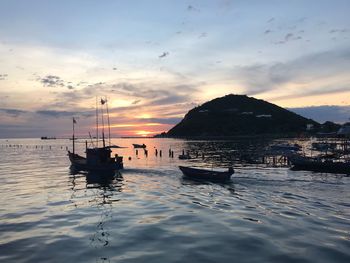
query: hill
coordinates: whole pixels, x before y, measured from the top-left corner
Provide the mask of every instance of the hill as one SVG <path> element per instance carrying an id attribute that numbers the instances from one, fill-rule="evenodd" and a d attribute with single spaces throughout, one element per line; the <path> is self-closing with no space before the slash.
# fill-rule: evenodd
<path id="1" fill-rule="evenodd" d="M 243 95 L 234 95 L 230 94 L 210 101 L 189 111 L 181 122 L 168 131 L 167 136 L 172 137 L 212 136 L 227 136 L 246 135 L 277 134 L 290 135 L 305 132 L 308 124 L 312 124 L 316 127 L 319 127 L 319 123 L 301 116 L 271 103 Z"/>

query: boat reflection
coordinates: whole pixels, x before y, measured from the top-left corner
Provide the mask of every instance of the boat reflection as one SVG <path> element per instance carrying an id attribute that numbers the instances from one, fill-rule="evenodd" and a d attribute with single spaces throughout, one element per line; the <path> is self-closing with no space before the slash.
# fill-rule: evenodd
<path id="1" fill-rule="evenodd" d="M 110 233 L 110 223 L 114 221 L 113 214 L 113 207 L 116 202 L 120 201 L 118 193 L 122 192 L 124 184 L 124 180 L 120 172 L 107 173 L 103 172 L 84 172 L 75 170 L 74 167 L 70 167 L 70 181 L 72 185 L 72 192 L 71 201 L 74 202 L 82 198 L 81 193 L 84 192 L 83 196 L 86 197 L 88 202 L 84 202 L 84 204 L 88 203 L 88 207 L 84 206 L 81 208 L 91 210 L 90 214 L 91 228 L 92 232 L 89 238 L 90 242 L 90 246 L 94 248 L 97 252 L 96 262 L 110 262 L 107 247 L 109 247 L 111 242 Z M 74 205 L 78 208 L 80 206 Z"/>

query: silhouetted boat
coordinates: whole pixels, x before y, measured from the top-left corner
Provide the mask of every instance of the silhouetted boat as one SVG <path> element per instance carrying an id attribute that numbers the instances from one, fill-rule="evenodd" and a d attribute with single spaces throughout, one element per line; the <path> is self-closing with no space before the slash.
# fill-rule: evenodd
<path id="1" fill-rule="evenodd" d="M 181 160 L 191 159 L 191 156 L 188 154 L 182 154 L 177 157 Z"/>
<path id="2" fill-rule="evenodd" d="M 107 147 L 101 147 L 99 148 L 86 148 L 86 157 L 83 157 L 77 154 L 68 151 L 68 155 L 72 165 L 76 170 L 89 171 L 103 171 L 105 172 L 118 170 L 123 169 L 123 157 L 119 156 L 111 157 L 111 150 Z"/>
<path id="3" fill-rule="evenodd" d="M 41 140 L 54 140 L 57 138 L 55 137 L 51 137 L 43 136 L 42 135 Z"/>
<path id="4" fill-rule="evenodd" d="M 326 173 L 333 173 L 350 174 L 350 162 L 348 162 L 319 157 L 308 157 L 297 155 L 295 156 L 291 156 L 289 159 L 292 164 L 292 169 L 295 170 L 303 170 L 319 172 Z"/>
<path id="5" fill-rule="evenodd" d="M 73 142 L 73 152 L 68 151 L 69 159 L 73 168 L 77 170 L 81 170 L 90 172 L 92 171 L 107 172 L 111 172 L 123 169 L 123 157 L 116 155 L 113 157 L 111 157 L 111 148 L 115 147 L 110 145 L 110 129 L 108 109 L 107 100 L 100 99 L 102 105 L 106 104 L 107 114 L 108 119 L 109 137 L 109 146 L 106 146 L 104 131 L 104 121 L 103 117 L 104 115 L 102 106 L 101 108 L 102 114 L 102 147 L 98 147 L 99 142 L 96 138 L 95 146 L 91 138 L 92 148 L 88 148 L 88 143 L 89 142 L 85 141 L 85 149 L 86 157 L 81 156 L 75 153 L 75 137 L 74 126 L 76 122 L 75 118 L 73 118 L 73 134 L 72 138 Z M 98 133 L 98 117 L 97 98 L 96 101 L 96 128 L 97 138 L 99 138 Z"/>
<path id="6" fill-rule="evenodd" d="M 133 147 L 136 148 L 146 148 L 146 145 L 144 144 L 133 144 Z"/>
<path id="7" fill-rule="evenodd" d="M 192 179 L 201 180 L 216 181 L 223 182 L 229 180 L 234 173 L 234 169 L 231 167 L 226 171 L 219 171 L 204 169 L 195 168 L 191 167 L 179 166 L 180 171 L 181 170 L 185 177 L 192 178 Z"/>

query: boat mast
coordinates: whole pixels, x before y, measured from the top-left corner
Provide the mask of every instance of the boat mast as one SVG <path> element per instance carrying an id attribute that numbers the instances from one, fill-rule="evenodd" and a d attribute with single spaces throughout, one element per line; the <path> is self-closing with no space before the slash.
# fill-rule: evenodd
<path id="1" fill-rule="evenodd" d="M 105 100 L 106 104 L 107 115 L 108 121 L 109 138 L 109 147 L 111 144 L 111 137 L 110 122 L 109 114 L 108 105 L 108 101 L 106 96 Z"/>
<path id="2" fill-rule="evenodd" d="M 75 154 L 75 126 L 74 126 L 76 122 L 75 118 L 73 117 L 72 121 L 73 123 L 73 134 L 72 138 L 73 142 L 73 154 Z"/>
<path id="3" fill-rule="evenodd" d="M 102 135 L 103 143 L 103 147 L 105 147 L 105 143 L 104 130 L 104 120 L 103 107 L 101 107 L 102 123 Z M 101 104 L 103 105 L 105 102 L 101 97 Z"/>
<path id="4" fill-rule="evenodd" d="M 98 120 L 98 100 L 96 95 L 96 147 L 98 148 L 99 133 Z"/>

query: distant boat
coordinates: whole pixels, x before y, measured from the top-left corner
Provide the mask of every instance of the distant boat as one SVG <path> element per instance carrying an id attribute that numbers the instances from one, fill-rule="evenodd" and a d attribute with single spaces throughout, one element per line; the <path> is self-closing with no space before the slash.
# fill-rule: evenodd
<path id="1" fill-rule="evenodd" d="M 54 140 L 57 138 L 55 137 L 50 137 L 44 136 L 40 138 L 42 139 L 40 140 Z"/>
<path id="2" fill-rule="evenodd" d="M 350 162 L 341 161 L 319 157 L 308 157 L 297 155 L 293 156 L 292 155 L 289 159 L 292 164 L 292 169 L 295 170 L 304 170 L 325 173 L 333 173 L 350 174 Z"/>
<path id="3" fill-rule="evenodd" d="M 191 156 L 188 154 L 182 154 L 177 157 L 181 160 L 191 159 Z"/>
<path id="4" fill-rule="evenodd" d="M 133 144 L 133 147 L 136 148 L 146 148 L 146 145 L 144 144 Z"/>
<path id="5" fill-rule="evenodd" d="M 88 148 L 88 143 L 89 142 L 85 141 L 85 149 L 86 157 L 81 156 L 75 153 L 75 140 L 74 126 L 76 122 L 75 118 L 73 118 L 73 134 L 72 138 L 73 144 L 73 152 L 68 151 L 69 159 L 73 168 L 77 170 L 81 170 L 91 172 L 97 171 L 98 172 L 114 172 L 118 170 L 123 169 L 123 157 L 116 155 L 112 158 L 111 155 L 112 151 L 111 148 L 115 148 L 115 146 L 111 146 L 110 139 L 110 127 L 108 109 L 107 99 L 101 99 L 101 104 L 105 105 L 107 114 L 108 121 L 109 137 L 109 144 L 107 147 L 106 144 L 104 130 L 104 116 L 103 107 L 101 107 L 102 128 L 102 147 L 98 147 L 100 140 L 96 139 L 95 145 L 91 137 L 91 143 L 93 146 L 92 148 Z M 98 125 L 98 113 L 97 98 L 96 100 L 96 131 L 97 135 L 96 138 L 99 138 L 98 133 L 99 130 Z"/>
<path id="6" fill-rule="evenodd" d="M 234 173 L 234 169 L 231 167 L 226 171 L 220 171 L 204 169 L 195 168 L 191 167 L 179 166 L 180 171 L 181 170 L 185 177 L 186 177 L 198 180 L 205 180 L 219 182 L 223 182 L 229 180 Z"/>

